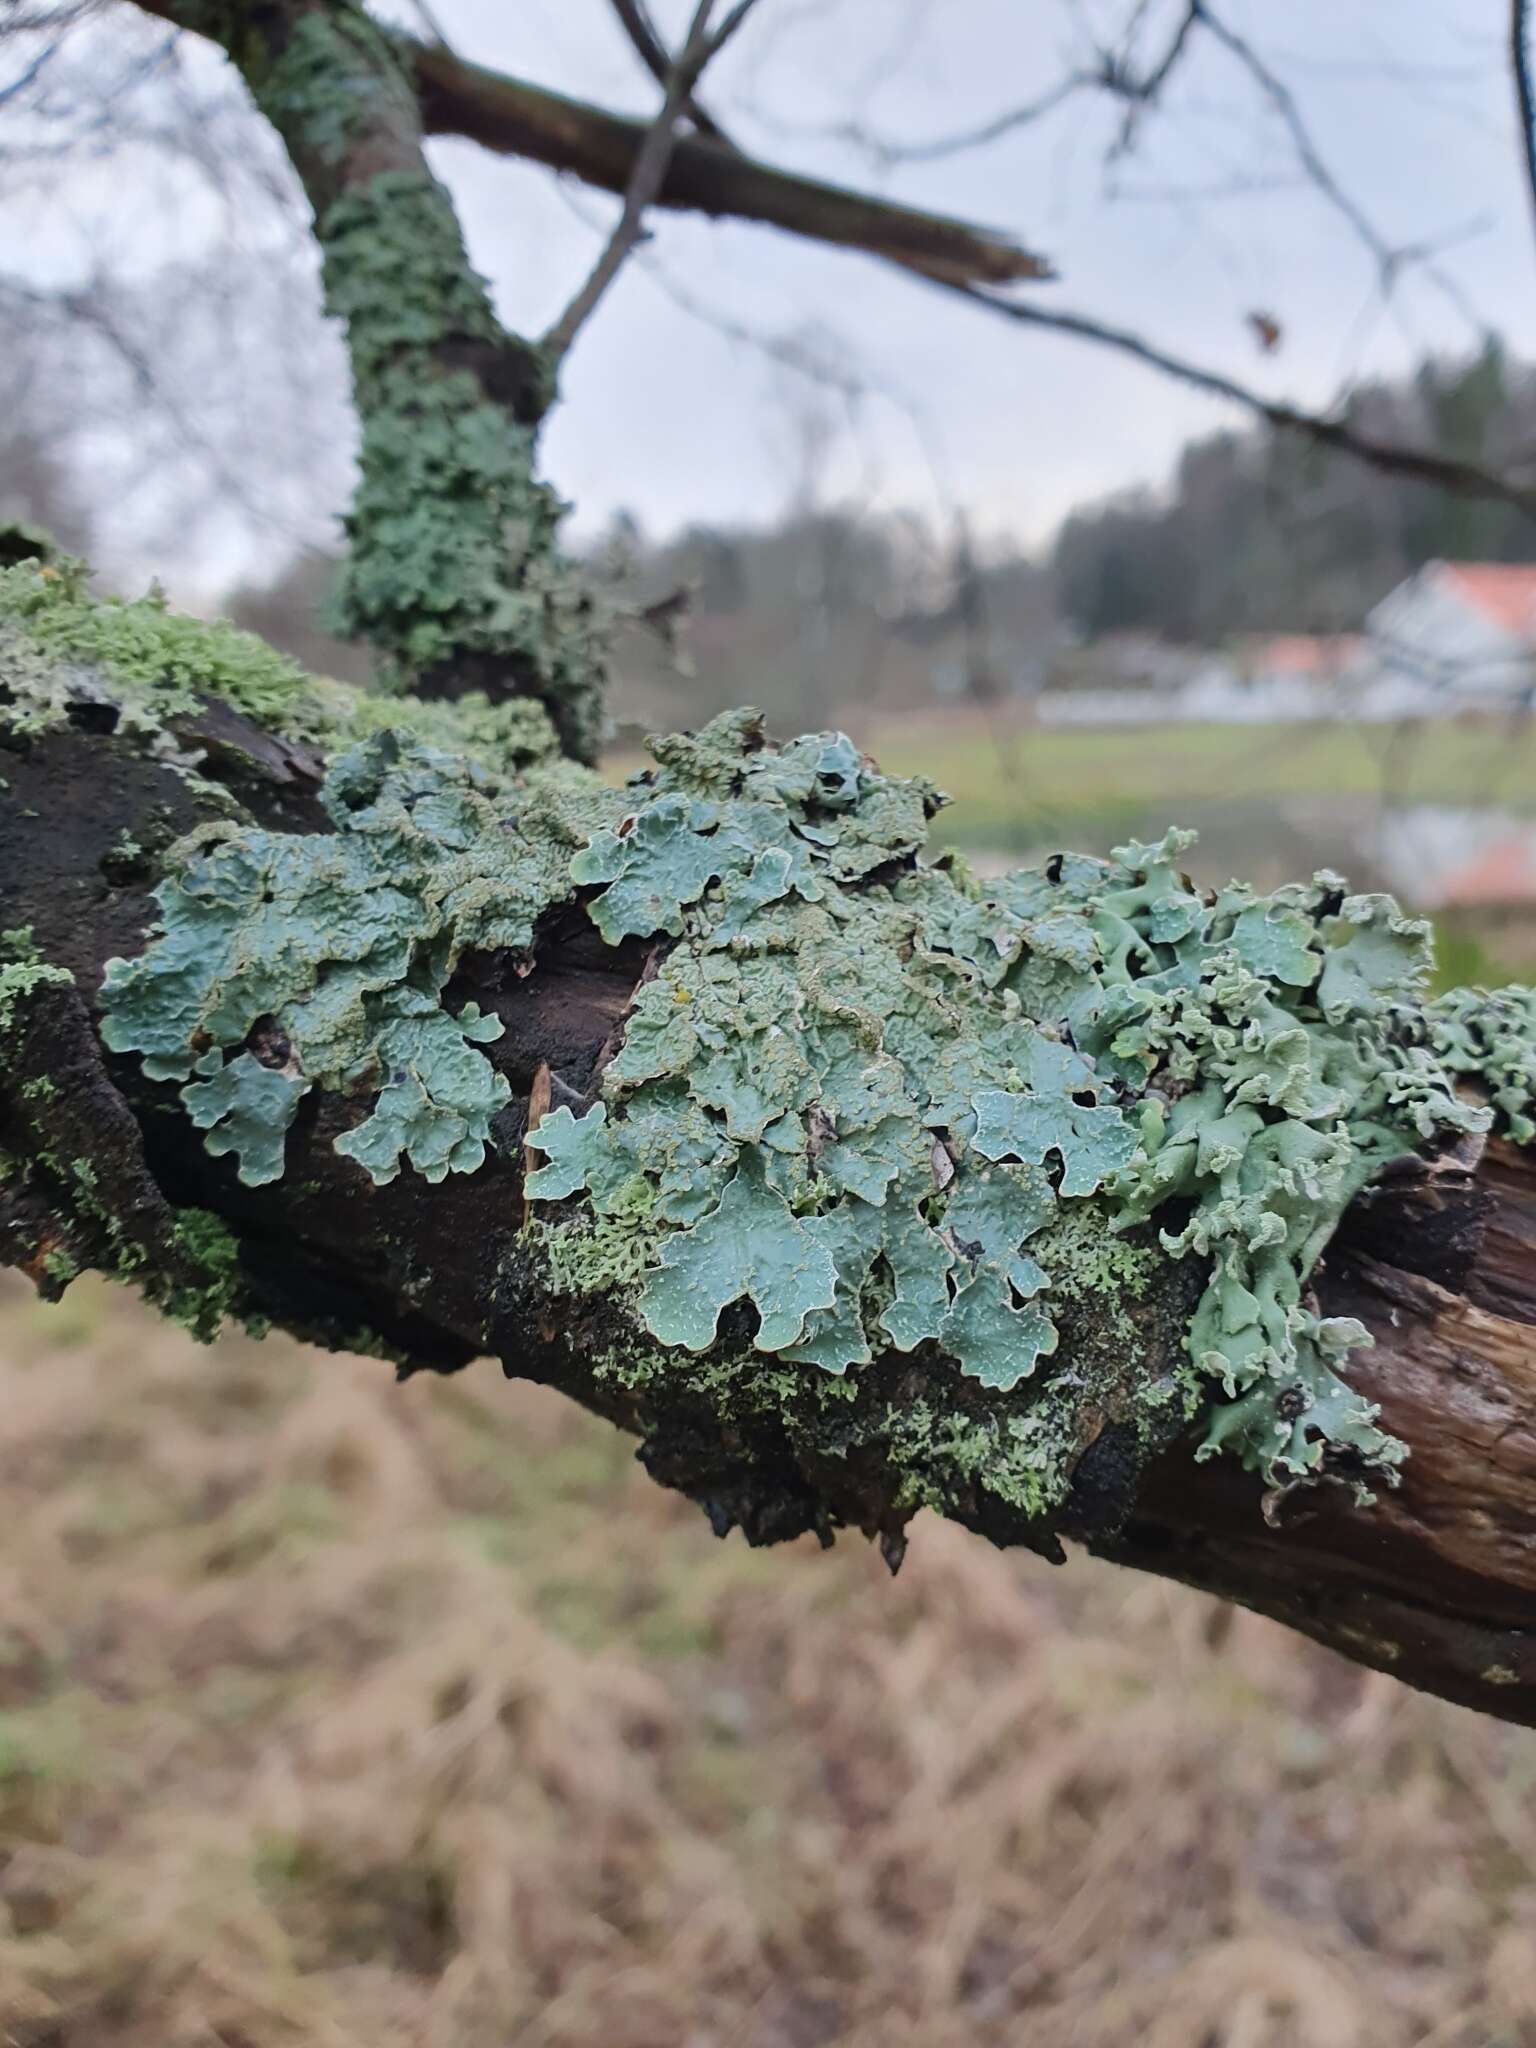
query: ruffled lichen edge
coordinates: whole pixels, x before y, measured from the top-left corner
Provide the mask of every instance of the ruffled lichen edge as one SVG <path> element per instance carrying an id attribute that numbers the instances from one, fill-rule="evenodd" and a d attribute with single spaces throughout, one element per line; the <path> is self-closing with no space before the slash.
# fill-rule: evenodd
<path id="1" fill-rule="evenodd" d="M 293 1105 L 313 1088 L 371 1105 L 337 1145 L 375 1180 L 476 1170 L 507 1089 L 489 1058 L 498 1020 L 443 1002 L 454 969 L 471 953 L 535 965 L 552 912 L 577 910 L 607 945 L 644 942 L 654 958 L 595 1098 L 555 1109 L 532 1134 L 527 1214 L 505 1224 L 555 1297 L 605 1300 L 616 1337 L 599 1375 L 655 1396 L 725 1374 L 747 1401 L 832 1401 L 907 1358 L 924 1368 L 925 1446 L 986 1463 L 994 1492 L 1041 1516 L 1060 1505 L 1107 1389 L 1085 1372 L 1072 1302 L 1093 1294 L 1105 1327 L 1168 1258 L 1202 1276 L 1180 1356 L 1117 1366 L 1116 1417 L 1146 1449 L 1201 1413 L 1201 1454 L 1230 1448 L 1275 1482 L 1339 1472 L 1364 1488 L 1400 1455 L 1346 1377 L 1359 1326 L 1318 1317 L 1308 1279 L 1347 1204 L 1386 1160 L 1489 1125 L 1529 1137 L 1536 997 L 1519 990 L 1422 1002 L 1429 934 L 1384 897 L 1351 896 L 1334 876 L 1272 894 L 1196 891 L 1180 873 L 1181 835 L 978 883 L 953 856 L 922 856 L 937 791 L 880 775 L 841 734 L 770 746 L 748 712 L 654 745 L 658 765 L 624 791 L 477 728 L 474 707 L 423 706 L 433 745 L 400 723 L 351 744 L 333 694 L 245 640 L 150 605 L 94 607 L 77 578 L 31 565 L 0 580 L 1 722 L 24 741 L 87 697 L 112 700 L 133 743 L 174 753 L 176 714 L 220 687 L 269 730 L 338 747 L 322 788 L 331 832 L 275 832 L 232 817 L 201 828 L 165 859 L 158 930 L 143 953 L 110 966 L 100 999 L 104 1040 L 180 1086 L 190 1115 L 253 1183 L 280 1175 Z M 883 1418 L 892 1441 L 913 1426 L 909 1398 Z M 973 1389 L 946 1417 L 943 1386 Z M 914 1501 L 944 1489 L 914 1477 Z"/>

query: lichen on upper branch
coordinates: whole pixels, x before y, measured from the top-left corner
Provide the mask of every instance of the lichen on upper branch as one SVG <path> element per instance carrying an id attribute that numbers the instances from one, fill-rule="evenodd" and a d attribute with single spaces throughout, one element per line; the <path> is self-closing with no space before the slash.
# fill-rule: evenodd
<path id="1" fill-rule="evenodd" d="M 359 479 L 346 523 L 350 546 L 335 604 L 340 629 L 377 647 L 390 680 L 427 696 L 525 697 L 543 705 L 573 759 L 593 761 L 601 731 L 604 633 L 592 592 L 558 548 L 562 502 L 535 473 L 536 430 L 554 397 L 554 374 L 538 345 L 504 330 L 466 253 L 451 199 L 425 163 L 415 95 L 391 39 L 349 0 L 280 4 L 266 20 L 199 0 L 184 0 L 183 19 L 223 44 L 282 140 L 313 204 L 327 311 L 345 325 L 360 432 Z"/>

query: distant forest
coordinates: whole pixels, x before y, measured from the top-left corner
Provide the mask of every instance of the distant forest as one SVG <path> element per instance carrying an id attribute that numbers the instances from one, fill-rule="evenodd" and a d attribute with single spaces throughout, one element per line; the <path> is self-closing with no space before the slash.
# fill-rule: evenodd
<path id="1" fill-rule="evenodd" d="M 1433 558 L 1522 562 L 1536 560 L 1536 521 L 1513 506 L 1454 497 L 1428 486 L 1385 475 L 1287 435 L 1225 432 L 1186 445 L 1168 489 L 1125 493 L 1069 516 L 1058 535 L 1051 562 L 1058 613 L 1087 637 L 1130 628 L 1210 647 L 1244 631 L 1345 631 L 1410 571 Z M 1426 363 L 1408 383 L 1361 386 L 1342 410 L 1356 428 L 1378 440 L 1419 444 L 1459 458 L 1518 468 L 1536 454 L 1536 370 L 1512 363 L 1492 339 L 1470 361 Z"/>

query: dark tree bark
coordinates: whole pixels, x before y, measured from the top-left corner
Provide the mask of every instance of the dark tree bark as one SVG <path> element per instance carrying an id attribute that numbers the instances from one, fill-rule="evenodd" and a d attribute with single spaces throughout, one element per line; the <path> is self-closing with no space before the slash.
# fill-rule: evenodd
<path id="1" fill-rule="evenodd" d="M 674 1396 L 626 1392 L 591 1369 L 613 1334 L 607 1305 L 551 1298 L 521 1252 L 521 1139 L 529 1101 L 557 1070 L 568 1089 L 587 1090 L 651 961 L 642 945 L 603 946 L 579 917 L 546 936 L 531 974 L 488 956 L 467 965 L 452 992 L 497 1014 L 506 1033 L 485 1050 L 513 1087 L 497 1147 L 479 1172 L 430 1185 L 411 1172 L 380 1188 L 331 1147 L 358 1110 L 342 1096 L 318 1097 L 293 1129 L 285 1178 L 254 1190 L 206 1153 L 169 1087 L 100 1048 L 90 1013 L 106 958 L 139 949 L 152 919 L 153 858 L 124 868 L 113 849 L 176 835 L 199 817 L 182 778 L 119 735 L 68 728 L 0 753 L 8 787 L 0 804 L 0 926 L 30 925 L 38 952 L 75 979 L 38 985 L 18 1007 L 0 1083 L 0 1151 L 44 1162 L 27 1184 L 0 1186 L 0 1253 L 40 1281 L 84 1263 L 142 1275 L 166 1304 L 195 1300 L 209 1275 L 182 1257 L 179 1218 L 209 1212 L 231 1227 L 240 1248 L 229 1305 L 342 1348 L 367 1338 L 412 1369 L 454 1370 L 487 1353 L 636 1434 L 647 1469 L 759 1543 L 851 1525 L 883 1539 L 896 1560 L 906 1523 L 886 1406 L 921 1401 L 939 1368 L 894 1353 L 860 1374 L 861 1398 L 824 1441 L 680 1384 Z M 1066 1507 L 1042 1528 L 979 1486 L 955 1490 L 948 1512 L 992 1541 L 1058 1553 L 1057 1536 L 1258 1609 L 1354 1659 L 1501 1718 L 1536 1723 L 1536 1158 L 1504 1142 L 1474 1140 L 1435 1160 L 1405 1162 L 1356 1201 L 1318 1276 L 1324 1310 L 1361 1318 L 1376 1339 L 1350 1373 L 1409 1451 L 1400 1486 L 1363 1508 L 1343 1485 L 1303 1490 L 1277 1501 L 1228 1458 L 1195 1464 L 1182 1440 L 1126 1488 L 1112 1418 L 1084 1449 Z M 178 737 L 209 746 L 206 770 L 257 821 L 291 831 L 321 828 L 314 762 L 219 708 L 182 721 Z M 1138 1373 L 1174 1355 L 1201 1279 L 1194 1262 L 1168 1261 L 1136 1315 Z M 83 1211 L 67 1184 L 73 1159 L 90 1162 L 96 1209 Z M 1087 1338 L 1066 1322 L 1062 1354 Z M 946 1399 L 968 1395 L 948 1374 Z"/>

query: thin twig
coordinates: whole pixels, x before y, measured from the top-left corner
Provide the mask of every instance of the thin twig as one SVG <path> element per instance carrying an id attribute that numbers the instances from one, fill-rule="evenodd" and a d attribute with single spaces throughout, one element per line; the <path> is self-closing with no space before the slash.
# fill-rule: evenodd
<path id="1" fill-rule="evenodd" d="M 1275 429 L 1353 457 L 1383 473 L 1409 477 L 1460 495 L 1509 504 L 1529 517 L 1536 518 L 1536 479 L 1527 484 L 1481 465 L 1444 456 L 1429 448 L 1379 441 L 1354 429 L 1344 420 L 1271 399 L 1224 374 L 1172 354 L 1135 333 L 1075 312 L 1048 310 L 977 287 L 935 278 L 934 282 L 965 300 L 1017 324 L 1063 333 L 1113 351 L 1249 413 Z"/>
<path id="2" fill-rule="evenodd" d="M 1185 51 L 1192 31 L 1202 17 L 1196 0 L 1189 1 L 1161 61 L 1139 79 L 1125 73 L 1124 68 L 1106 60 L 1102 84 L 1127 102 L 1119 136 L 1110 153 L 1111 160 L 1129 153 L 1134 143 L 1137 124 L 1143 111 L 1155 103 L 1164 85 Z"/>
<path id="3" fill-rule="evenodd" d="M 443 50 L 451 50 L 452 46 L 430 0 L 411 0 L 415 13 L 434 42 Z"/>
<path id="4" fill-rule="evenodd" d="M 677 123 L 696 82 L 708 60 L 745 15 L 740 4 L 716 37 L 709 36 L 708 25 L 716 0 L 699 0 L 683 47 L 671 66 L 661 107 L 635 159 L 618 222 L 590 274 L 544 338 L 542 347 L 554 363 L 563 357 L 643 236 L 645 215 L 661 188 L 675 148 Z"/>
<path id="5" fill-rule="evenodd" d="M 672 61 L 654 26 L 643 0 L 611 0 L 612 9 L 632 46 L 655 81 L 666 89 L 672 71 Z M 699 102 L 695 93 L 690 93 L 685 110 L 696 131 L 721 146 L 732 150 L 736 148 L 714 118 Z"/>
<path id="6" fill-rule="evenodd" d="M 1191 10 L 1208 33 L 1244 68 L 1284 125 L 1296 155 L 1313 186 L 1350 227 L 1377 262 L 1385 288 L 1389 289 L 1402 265 L 1402 252 L 1393 248 L 1340 183 L 1320 153 L 1291 90 L 1258 54 L 1255 48 L 1212 11 L 1206 0 L 1190 0 Z"/>
<path id="7" fill-rule="evenodd" d="M 1536 95 L 1530 67 L 1529 0 L 1512 0 L 1510 23 L 1510 57 L 1516 91 L 1522 151 L 1527 183 L 1533 205 L 1536 209 Z"/>

